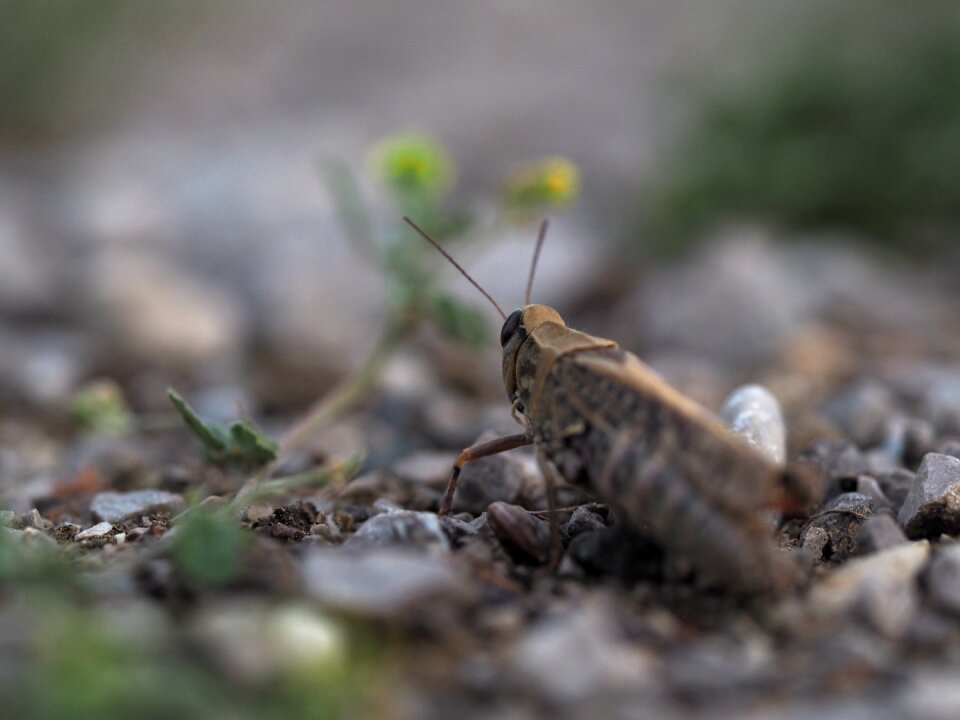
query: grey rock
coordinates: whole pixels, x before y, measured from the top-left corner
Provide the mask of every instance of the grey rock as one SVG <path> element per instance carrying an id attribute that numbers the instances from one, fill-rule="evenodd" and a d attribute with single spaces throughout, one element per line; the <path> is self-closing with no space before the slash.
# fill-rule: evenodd
<path id="1" fill-rule="evenodd" d="M 49 520 L 43 518 L 37 509 L 34 508 L 23 518 L 24 526 L 41 531 L 45 531 L 50 529 L 53 527 L 53 523 Z"/>
<path id="2" fill-rule="evenodd" d="M 868 518 L 860 526 L 853 554 L 859 556 L 866 555 L 888 549 L 902 543 L 907 542 L 907 538 L 894 516 L 888 512 L 881 512 Z"/>
<path id="3" fill-rule="evenodd" d="M 396 510 L 375 515 L 364 522 L 345 544 L 348 548 L 394 547 L 436 552 L 447 552 L 450 548 L 450 544 L 436 514 L 432 513 L 403 510 Z"/>
<path id="4" fill-rule="evenodd" d="M 662 579 L 665 563 L 663 550 L 645 536 L 632 531 L 622 522 L 602 529 L 585 531 L 573 538 L 567 548 L 567 555 L 574 560 L 589 574 L 615 578 L 630 583 L 642 580 Z"/>
<path id="5" fill-rule="evenodd" d="M 902 469 L 903 463 L 902 459 L 889 453 L 885 448 L 875 448 L 865 452 L 864 456 L 867 462 L 868 473 L 875 477 L 881 474 L 893 472 L 897 470 Z"/>
<path id="6" fill-rule="evenodd" d="M 956 670 L 939 667 L 935 667 L 910 678 L 905 687 L 897 696 L 896 702 L 897 718 L 921 718 L 925 720 L 956 720 L 960 715 L 960 686 L 957 682 Z"/>
<path id="7" fill-rule="evenodd" d="M 600 515 L 585 506 L 581 506 L 576 508 L 562 528 L 562 532 L 564 539 L 568 541 L 584 532 L 592 530 L 600 530 L 605 529 L 606 525 Z"/>
<path id="8" fill-rule="evenodd" d="M 830 536 L 824 528 L 819 526 L 811 526 L 804 531 L 800 538 L 800 545 L 815 563 L 822 561 L 827 553 L 827 547 L 830 541 Z"/>
<path id="9" fill-rule="evenodd" d="M 638 645 L 626 642 L 621 631 L 614 625 L 609 610 L 605 612 L 600 608 L 590 606 L 547 619 L 531 627 L 517 643 L 510 655 L 510 665 L 517 679 L 531 687 L 538 695 L 553 702 L 571 704 L 612 693 L 628 691 L 635 692 L 652 687 L 655 681 L 656 662 L 651 653 Z"/>
<path id="10" fill-rule="evenodd" d="M 53 538 L 41 531 L 31 527 L 27 527 L 22 530 L 18 530 L 6 528 L 0 528 L 0 535 L 3 539 L 21 543 L 23 547 L 33 551 L 44 552 L 58 549 L 58 544 Z"/>
<path id="11" fill-rule="evenodd" d="M 940 454 L 951 455 L 949 456 L 960 458 L 960 439 L 951 439 L 945 441 L 938 446 L 937 450 Z"/>
<path id="12" fill-rule="evenodd" d="M 474 515 L 484 512 L 491 503 L 498 502 L 513 503 L 518 497 L 526 480 L 525 464 L 510 455 L 502 453 L 465 464 L 460 476 L 453 504 L 454 512 L 468 512 Z M 494 433 L 484 433 L 475 442 L 483 442 L 496 437 Z"/>
<path id="13" fill-rule="evenodd" d="M 924 458 L 919 468 L 913 485 L 898 514 L 898 520 L 910 538 L 935 537 L 943 533 L 952 535 L 960 532 L 960 459 L 936 453 L 928 453 Z"/>
<path id="14" fill-rule="evenodd" d="M 89 324 L 101 334 L 101 340 L 112 348 L 120 348 L 128 359 L 161 362 L 188 369 L 231 366 L 244 341 L 246 330 L 240 304 L 233 293 L 210 279 L 197 277 L 192 269 L 176 264 L 159 253 L 112 249 L 99 254 L 90 268 L 87 291 L 90 299 L 83 307 L 90 312 Z"/>
<path id="15" fill-rule="evenodd" d="M 486 513 L 487 523 L 504 548 L 519 562 L 539 564 L 548 561 L 550 553 L 550 529 L 547 521 L 543 520 L 528 512 L 522 507 L 497 501 L 489 506 Z"/>
<path id="16" fill-rule="evenodd" d="M 683 644 L 669 653 L 665 675 L 673 691 L 690 700 L 715 700 L 736 692 L 746 686 L 755 685 L 771 678 L 776 673 L 772 647 L 767 639 L 759 635 L 749 635 L 744 638 L 709 636 L 688 644 Z"/>
<path id="17" fill-rule="evenodd" d="M 90 357 L 90 340 L 73 332 L 41 328 L 37 330 L 8 329 L 0 324 L 0 393 L 33 405 L 44 407 L 62 408 L 71 396 L 83 375 L 89 371 Z"/>
<path id="18" fill-rule="evenodd" d="M 420 451 L 405 457 L 393 463 L 390 469 L 397 477 L 409 483 L 423 483 L 434 484 L 440 487 L 444 486 L 449 479 L 455 458 L 454 454 L 448 452 Z"/>
<path id="19" fill-rule="evenodd" d="M 936 551 L 927 569 L 925 577 L 930 599 L 937 606 L 952 613 L 960 615 L 960 544 L 942 544 Z"/>
<path id="20" fill-rule="evenodd" d="M 908 470 L 901 468 L 885 473 L 881 473 L 876 476 L 877 482 L 884 494 L 891 502 L 894 510 L 898 511 L 914 485 L 916 478 L 916 474 Z"/>
<path id="21" fill-rule="evenodd" d="M 469 537 L 475 536 L 479 531 L 477 527 L 471 523 L 448 515 L 439 518 L 440 525 L 451 542 L 456 544 Z"/>
<path id="22" fill-rule="evenodd" d="M 952 367 L 943 370 L 927 388 L 924 397 L 924 409 L 926 416 L 930 417 L 937 430 L 943 434 L 955 434 L 960 433 L 960 369 Z"/>
<path id="23" fill-rule="evenodd" d="M 2 510 L 0 513 L 0 527 L 15 529 L 23 529 L 24 523 L 18 514 L 11 510 Z"/>
<path id="24" fill-rule="evenodd" d="M 866 380 L 859 383 L 848 389 L 832 400 L 825 409 L 825 415 L 837 425 L 853 442 L 862 447 L 870 446 L 883 440 L 884 422 L 896 410 L 894 394 L 884 384 L 873 380 Z"/>
<path id="25" fill-rule="evenodd" d="M 31 236 L 23 209 L 30 206 L 26 186 L 16 187 L 11 183 L 3 182 L 0 203 L 0 256 L 5 259 L 0 265 L 0 306 L 7 312 L 26 312 L 49 311 L 56 289 L 51 276 L 49 258 L 39 237 Z M 29 228 L 37 232 L 38 228 Z"/>
<path id="26" fill-rule="evenodd" d="M 630 321 L 635 324 L 648 345 L 706 358 L 717 364 L 741 368 L 757 364 L 775 354 L 787 336 L 789 328 L 797 325 L 808 311 L 803 286 L 787 258 L 773 246 L 767 233 L 753 228 L 732 228 L 705 246 L 705 252 L 699 253 L 688 262 L 654 274 L 629 304 Z"/>
<path id="27" fill-rule="evenodd" d="M 779 402 L 770 391 L 762 386 L 753 384 L 740 387 L 731 394 L 725 403 L 721 414 L 733 433 L 744 440 L 761 454 L 780 466 L 785 464 L 786 457 L 786 432 L 781 408 Z"/>
<path id="28" fill-rule="evenodd" d="M 801 546 L 805 545 L 807 536 L 819 528 L 826 532 L 829 541 L 822 546 L 822 560 L 833 562 L 841 562 L 848 557 L 856 544 L 860 525 L 873 513 L 874 505 L 872 498 L 856 493 L 844 493 L 837 496 L 827 503 L 823 510 L 812 517 L 800 538 Z"/>
<path id="29" fill-rule="evenodd" d="M 855 490 L 858 476 L 869 473 L 869 466 L 866 458 L 854 444 L 846 441 L 818 441 L 802 453 L 800 460 L 818 470 L 825 481 L 825 498 L 829 499 L 842 492 L 849 492 Z"/>
<path id="30" fill-rule="evenodd" d="M 884 432 L 885 439 L 883 444 L 884 448 L 889 454 L 909 467 L 915 467 L 921 460 L 925 454 L 931 450 L 936 434 L 933 425 L 925 419 L 896 416 L 886 420 Z"/>
<path id="31" fill-rule="evenodd" d="M 465 596 L 469 586 L 465 578 L 444 560 L 405 550 L 390 548 L 373 549 L 362 553 L 350 552 L 345 549 L 315 548 L 307 555 L 302 566 L 302 577 L 307 594 L 324 605 L 349 613 L 365 616 L 402 616 L 409 608 L 422 607 L 428 601 L 442 597 L 449 600 Z"/>
<path id="32" fill-rule="evenodd" d="M 113 530 L 113 525 L 109 522 L 104 521 L 93 526 L 76 534 L 73 539 L 79 541 L 106 536 Z"/>
<path id="33" fill-rule="evenodd" d="M 164 512 L 173 515 L 185 509 L 185 503 L 182 497 L 176 494 L 158 490 L 140 490 L 122 493 L 112 492 L 98 493 L 93 499 L 90 509 L 95 520 L 115 523 L 128 517 L 160 512 Z"/>
<path id="34" fill-rule="evenodd" d="M 877 480 L 873 477 L 868 475 L 862 475 L 857 478 L 857 482 L 856 493 L 869 497 L 874 501 L 874 510 L 887 509 L 893 509 L 893 504 L 883 491 Z"/>
<path id="35" fill-rule="evenodd" d="M 930 545 L 926 541 L 901 544 L 866 557 L 852 559 L 835 571 L 825 576 L 811 591 L 806 609 L 815 621 L 848 622 L 852 614 L 886 635 L 895 636 L 906 630 L 919 604 L 917 579 L 927 562 L 930 552 Z"/>

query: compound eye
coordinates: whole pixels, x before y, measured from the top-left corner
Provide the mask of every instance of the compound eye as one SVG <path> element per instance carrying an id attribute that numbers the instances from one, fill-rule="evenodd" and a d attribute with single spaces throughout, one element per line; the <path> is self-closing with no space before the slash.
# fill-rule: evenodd
<path id="1" fill-rule="evenodd" d="M 513 311 L 506 320 L 502 328 L 500 338 L 501 346 L 504 347 L 512 336 L 517 330 L 520 324 L 522 316 L 522 310 L 518 309 Z"/>

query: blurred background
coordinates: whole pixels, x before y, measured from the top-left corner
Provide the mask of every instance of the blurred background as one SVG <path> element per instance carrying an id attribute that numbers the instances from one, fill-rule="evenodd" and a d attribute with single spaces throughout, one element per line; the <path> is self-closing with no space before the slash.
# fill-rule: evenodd
<path id="1" fill-rule="evenodd" d="M 115 487 L 185 487 L 159 466 L 196 449 L 180 436 L 154 453 L 152 430 L 175 425 L 165 388 L 181 389 L 205 419 L 252 417 L 278 438 L 319 398 L 329 433 L 287 470 L 302 471 L 312 459 L 366 452 L 365 469 L 382 467 L 414 450 L 462 447 L 487 428 L 512 428 L 500 380 L 499 314 L 400 219 L 407 213 L 445 245 L 508 312 L 520 304 L 539 221 L 552 220 L 534 288 L 534 300 L 552 305 L 576 328 L 619 341 L 689 394 L 716 409 L 734 385 L 764 381 L 785 405 L 794 450 L 839 430 L 866 447 L 885 438 L 897 396 L 930 425 L 930 437 L 960 436 L 960 227 L 960 9 L 955 2 L 864 0 L 626 0 L 463 3 L 205 0 L 0 0 L 0 489 L 8 506 L 23 514 L 65 482 L 76 492 Z M 50 716 L 79 716 L 70 685 L 46 707 Z M 66 647 L 68 668 L 85 666 L 89 637 Z M 126 476 L 131 446 L 135 465 L 150 472 Z M 92 465 L 101 475 L 92 486 L 82 471 Z M 108 652 L 107 669 L 126 664 Z"/>
<path id="2" fill-rule="evenodd" d="M 844 319 L 863 329 L 942 333 L 942 288 L 956 289 L 956 215 L 960 202 L 956 124 L 960 117 L 958 15 L 952 3 L 718 2 L 493 3 L 467 8 L 443 4 L 206 1 L 2 0 L 0 15 L 0 402 L 60 412 L 83 381 L 106 375 L 120 380 L 147 405 L 172 380 L 203 387 L 225 387 L 266 408 L 295 408 L 320 395 L 370 352 L 387 309 L 390 268 L 357 247 L 365 242 L 380 253 L 396 239 L 400 212 L 421 210 L 420 221 L 445 237 L 471 239 L 454 251 L 507 310 L 519 303 L 537 220 L 550 215 L 554 221 L 536 287 L 536 298 L 556 306 L 574 321 L 649 357 L 682 360 L 676 367 L 750 374 L 784 349 L 786 342 Z M 380 143 L 412 136 L 442 155 L 444 178 L 426 179 L 429 207 L 415 204 L 375 151 Z M 513 183 L 533 182 L 548 158 L 563 158 L 574 185 L 563 198 L 524 195 L 522 212 L 503 212 Z M 495 331 L 498 317 L 451 269 L 417 254 L 426 274 L 483 311 Z M 473 364 L 458 376 L 483 378 L 473 390 L 498 383 L 497 346 L 492 341 L 456 358 Z"/>

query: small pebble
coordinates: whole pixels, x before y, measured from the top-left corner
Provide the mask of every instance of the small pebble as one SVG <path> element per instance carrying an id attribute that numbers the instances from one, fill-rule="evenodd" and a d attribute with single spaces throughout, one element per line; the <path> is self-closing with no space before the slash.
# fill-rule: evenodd
<path id="1" fill-rule="evenodd" d="M 801 535 L 801 546 L 806 546 L 806 536 L 819 527 L 827 533 L 829 540 L 822 548 L 822 559 L 832 562 L 841 562 L 847 558 L 855 546 L 861 524 L 873 513 L 874 506 L 872 498 L 856 493 L 843 493 L 830 500 L 821 511 L 811 518 L 807 527 Z"/>
<path id="2" fill-rule="evenodd" d="M 471 523 L 462 519 L 447 515 L 440 518 L 440 524 L 450 541 L 455 544 L 461 542 L 464 538 L 476 535 L 478 531 Z"/>
<path id="3" fill-rule="evenodd" d="M 548 522 L 539 518 L 528 512 L 522 507 L 501 502 L 494 502 L 487 509 L 487 521 L 497 538 L 508 552 L 519 562 L 539 564 L 546 563 L 550 555 L 550 531 Z"/>
<path id="4" fill-rule="evenodd" d="M 867 465 L 869 474 L 874 476 L 895 471 L 902 468 L 902 460 L 898 457 L 891 455 L 885 448 L 875 448 L 867 451 L 864 455 Z"/>
<path id="5" fill-rule="evenodd" d="M 91 511 L 95 520 L 104 521 L 115 523 L 129 516 L 148 514 L 152 512 L 166 512 L 172 515 L 182 511 L 185 507 L 185 502 L 180 495 L 158 490 L 139 490 L 124 493 L 110 492 L 98 493 L 93 499 L 91 506 Z"/>
<path id="6" fill-rule="evenodd" d="M 516 501 L 526 481 L 525 464 L 507 452 L 483 458 L 465 465 L 459 479 L 452 509 L 457 512 L 466 512 L 477 515 L 485 511 L 492 502 L 512 503 Z M 495 433 L 483 433 L 476 442 L 484 442 L 496 437 Z"/>
<path id="7" fill-rule="evenodd" d="M 831 420 L 855 443 L 861 447 L 868 447 L 882 440 L 884 423 L 895 411 L 895 402 L 893 394 L 885 385 L 873 380 L 866 380 L 855 385 L 836 397 L 825 409 L 825 415 Z"/>
<path id="8" fill-rule="evenodd" d="M 802 548 L 810 557 L 814 562 L 818 562 L 822 561 L 827 550 L 827 547 L 830 541 L 830 536 L 824 528 L 819 526 L 811 526 L 804 531 L 800 539 L 800 544 Z"/>
<path id="9" fill-rule="evenodd" d="M 644 536 L 630 530 L 623 522 L 602 529 L 586 531 L 571 539 L 566 553 L 589 574 L 615 578 L 631 584 L 643 580 L 662 580 L 665 562 L 663 550 Z"/>
<path id="10" fill-rule="evenodd" d="M 915 482 L 916 474 L 903 468 L 899 468 L 889 472 L 881 473 L 875 476 L 880 487 L 884 494 L 892 504 L 893 508 L 898 511 L 909 493 Z"/>
<path id="11" fill-rule="evenodd" d="M 818 441 L 802 453 L 799 459 L 805 463 L 819 470 L 825 484 L 825 500 L 843 492 L 848 492 L 855 489 L 856 478 L 863 474 L 869 474 L 869 465 L 867 459 L 854 444 L 846 441 Z M 842 487 L 843 483 L 848 481 L 855 484 L 848 488 Z"/>
<path id="12" fill-rule="evenodd" d="M 42 531 L 49 530 L 54 525 L 51 521 L 42 517 L 38 509 L 34 508 L 29 514 L 25 516 L 23 520 L 25 526 L 31 528 Z"/>
<path id="13" fill-rule="evenodd" d="M 902 544 L 868 556 L 851 560 L 841 567 L 823 578 L 812 590 L 809 597 L 809 611 L 818 619 L 836 618 L 846 623 L 852 614 L 862 619 L 885 635 L 896 636 L 907 629 L 919 604 L 916 579 L 926 564 L 931 548 L 926 541 Z"/>
<path id="14" fill-rule="evenodd" d="M 873 501 L 875 510 L 886 509 L 893 509 L 893 504 L 883 491 L 878 482 L 875 478 L 868 475 L 862 475 L 857 478 L 856 493 L 870 497 Z"/>
<path id="15" fill-rule="evenodd" d="M 924 458 L 919 468 L 913 485 L 898 514 L 898 520 L 909 538 L 932 538 L 944 533 L 950 535 L 960 533 L 960 459 L 936 453 L 928 453 Z"/>
<path id="16" fill-rule="evenodd" d="M 960 544 L 943 544 L 938 547 L 930 563 L 925 576 L 931 600 L 935 605 L 956 615 L 960 615 Z"/>
<path id="17" fill-rule="evenodd" d="M 243 510 L 242 519 L 250 523 L 267 520 L 274 513 L 274 504 L 265 500 L 259 500 L 252 503 Z"/>
<path id="18" fill-rule="evenodd" d="M 937 452 L 960 459 L 960 439 L 951 439 L 945 441 L 938 446 Z"/>
<path id="19" fill-rule="evenodd" d="M 104 521 L 93 526 L 76 534 L 73 539 L 79 541 L 106 536 L 113 530 L 113 525 L 109 522 Z"/>
<path id="20" fill-rule="evenodd" d="M 885 436 L 884 449 L 892 456 L 896 458 L 908 467 L 915 467 L 932 447 L 935 437 L 935 430 L 931 423 L 923 419 L 895 416 L 887 420 L 884 432 Z"/>
<path id="21" fill-rule="evenodd" d="M 657 680 L 657 664 L 653 655 L 641 646 L 628 642 L 607 611 L 595 607 L 587 607 L 546 619 L 532 626 L 518 639 L 510 654 L 511 675 L 528 685 L 541 696 L 555 703 L 570 704 L 623 692 L 655 687 Z"/>
<path id="22" fill-rule="evenodd" d="M 573 512 L 568 520 L 563 526 L 562 531 L 563 538 L 568 541 L 585 532 L 591 530 L 598 530 L 605 529 L 606 525 L 600 515 L 585 506 L 580 506 Z"/>
<path id="23" fill-rule="evenodd" d="M 868 518 L 860 526 L 853 554 L 859 556 L 867 555 L 887 549 L 908 541 L 907 538 L 894 516 L 888 512 L 881 512 Z"/>

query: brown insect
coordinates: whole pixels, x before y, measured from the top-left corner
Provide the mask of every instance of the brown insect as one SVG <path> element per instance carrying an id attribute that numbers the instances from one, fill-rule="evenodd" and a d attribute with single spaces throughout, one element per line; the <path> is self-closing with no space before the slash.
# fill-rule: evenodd
<path id="1" fill-rule="evenodd" d="M 660 545 L 670 556 L 686 560 L 700 577 L 742 594 L 781 593 L 795 587 L 803 573 L 795 560 L 777 548 L 764 521 L 771 508 L 786 512 L 804 508 L 817 498 L 817 489 L 802 468 L 785 471 L 728 430 L 716 416 L 663 381 L 653 370 L 612 341 L 569 328 L 554 308 L 530 303 L 533 276 L 547 228 L 546 220 L 540 228 L 523 306 L 508 315 L 442 248 L 410 219 L 404 219 L 437 249 L 492 302 L 504 319 L 500 339 L 503 350 L 503 381 L 515 416 L 525 427 L 524 432 L 467 447 L 456 460 L 440 513 L 450 510 L 460 471 L 467 462 L 533 443 L 549 488 L 555 476 L 585 489 L 612 507 L 625 522 Z"/>

